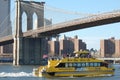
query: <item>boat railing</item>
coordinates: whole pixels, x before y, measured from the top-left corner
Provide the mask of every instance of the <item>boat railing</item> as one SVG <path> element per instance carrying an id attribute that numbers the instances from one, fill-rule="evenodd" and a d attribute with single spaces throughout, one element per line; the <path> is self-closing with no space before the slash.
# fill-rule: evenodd
<path id="1" fill-rule="evenodd" d="M 61 60 L 63 58 L 61 57 L 49 57 L 48 60 Z"/>
<path id="2" fill-rule="evenodd" d="M 50 60 L 60 60 L 66 58 L 91 58 L 95 59 L 95 58 L 88 54 L 84 54 L 86 55 L 82 54 L 84 55 L 80 54 L 78 55 L 73 55 L 61 56 L 52 56 L 47 59 Z"/>

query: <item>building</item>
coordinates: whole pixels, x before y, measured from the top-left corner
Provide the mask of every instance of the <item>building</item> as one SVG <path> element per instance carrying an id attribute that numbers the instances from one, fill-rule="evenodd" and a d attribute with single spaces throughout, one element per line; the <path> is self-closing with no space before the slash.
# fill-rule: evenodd
<path id="1" fill-rule="evenodd" d="M 101 57 L 120 57 L 120 40 L 115 40 L 115 38 L 113 37 L 109 39 L 107 39 L 101 40 L 100 43 L 100 49 Z"/>
<path id="2" fill-rule="evenodd" d="M 115 39 L 113 37 L 109 39 L 100 40 L 100 47 L 101 53 L 101 57 L 113 57 L 113 56 L 115 52 Z"/>
<path id="3" fill-rule="evenodd" d="M 59 55 L 59 41 L 54 41 L 50 40 L 49 42 L 48 40 L 48 53 L 50 56 Z"/>
<path id="4" fill-rule="evenodd" d="M 76 36 L 73 38 L 64 36 L 64 38 L 60 40 L 60 54 L 70 54 L 76 52 L 74 51 L 86 50 L 86 45 L 84 41 L 83 43 L 81 39 L 80 38 L 79 40 L 77 36 Z"/>
<path id="5" fill-rule="evenodd" d="M 60 53 L 59 54 L 61 55 L 71 53 L 71 52 L 73 48 L 73 46 L 70 46 L 73 44 L 70 44 L 70 41 L 64 38 L 65 39 L 61 39 L 59 43 L 60 43 Z M 72 49 L 71 50 L 71 48 L 72 48 Z"/>
<path id="6" fill-rule="evenodd" d="M 76 36 L 73 38 L 69 40 L 73 43 L 73 48 L 74 46 L 73 51 L 75 51 L 86 50 L 86 43 L 84 41 L 83 43 L 81 39 L 78 39 L 78 36 Z"/>
<path id="7" fill-rule="evenodd" d="M 115 57 L 120 57 L 120 40 L 116 40 L 115 43 Z"/>
<path id="8" fill-rule="evenodd" d="M 48 43 L 48 54 L 52 56 L 57 55 L 61 55 L 59 56 L 64 55 L 70 54 L 75 52 L 74 51 L 86 50 L 86 44 L 84 41 L 83 43 L 81 39 L 77 39 L 79 38 L 76 36 L 74 38 L 68 37 L 67 38 L 64 34 L 64 38 L 59 40 L 57 36 L 56 39 L 56 41 L 49 40 Z"/>

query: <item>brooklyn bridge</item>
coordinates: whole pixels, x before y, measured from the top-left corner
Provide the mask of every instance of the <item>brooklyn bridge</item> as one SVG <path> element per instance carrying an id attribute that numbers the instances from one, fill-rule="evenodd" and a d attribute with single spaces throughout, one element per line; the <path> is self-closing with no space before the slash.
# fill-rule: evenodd
<path id="1" fill-rule="evenodd" d="M 16 11 L 15 24 L 15 28 L 14 33 L 4 36 L 2 36 L 3 34 L 0 34 L 0 46 L 2 47 L 6 45 L 12 44 L 13 46 L 13 63 L 14 65 L 29 64 L 39 64 L 43 55 L 42 52 L 43 54 L 45 50 L 44 41 L 46 38 L 48 39 L 53 36 L 57 36 L 58 34 L 70 31 L 87 28 L 94 27 L 98 27 L 99 25 L 103 25 L 120 22 L 120 10 L 113 11 L 104 13 L 90 15 L 85 17 L 75 19 L 59 23 L 55 24 L 53 24 L 45 25 L 44 14 L 44 6 L 45 2 L 26 1 L 22 0 L 16 0 Z M 27 22 L 26 27 L 27 25 L 27 31 L 25 32 L 22 31 L 22 27 L 25 27 L 23 26 L 22 25 L 22 17 L 23 13 L 26 13 L 27 18 Z M 33 29 L 33 16 L 34 12 L 37 16 L 37 28 L 35 29 Z M 2 30 L 4 34 L 6 30 L 5 29 L 7 28 L 3 28 L 4 30 Z M 30 62 L 33 61 L 35 62 Z"/>

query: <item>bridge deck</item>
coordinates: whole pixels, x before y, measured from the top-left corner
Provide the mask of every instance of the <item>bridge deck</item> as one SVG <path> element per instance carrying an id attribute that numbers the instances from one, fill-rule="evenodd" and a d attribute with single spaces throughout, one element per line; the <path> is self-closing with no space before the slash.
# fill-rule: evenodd
<path id="1" fill-rule="evenodd" d="M 75 19 L 67 22 L 59 23 L 54 25 L 50 25 L 45 27 L 41 27 L 35 30 L 30 30 L 26 32 L 23 33 L 23 37 L 32 36 L 30 35 L 39 34 L 42 36 L 49 36 L 55 34 L 57 34 L 69 31 L 80 29 L 92 27 L 101 25 L 113 23 L 120 22 L 120 11 L 114 11 L 112 12 L 104 13 L 96 15 L 89 16 L 84 18 Z M 13 36 L 11 35 L 9 36 L 7 36 L 0 39 L 0 43 L 13 40 Z"/>

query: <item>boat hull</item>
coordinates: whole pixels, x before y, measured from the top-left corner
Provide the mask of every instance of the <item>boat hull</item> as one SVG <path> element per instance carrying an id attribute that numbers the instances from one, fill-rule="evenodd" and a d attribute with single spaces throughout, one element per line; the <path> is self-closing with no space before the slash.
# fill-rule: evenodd
<path id="1" fill-rule="evenodd" d="M 114 74 L 114 72 L 110 71 L 78 71 L 76 72 L 59 72 L 51 73 L 45 72 L 41 72 L 37 75 L 35 76 L 42 77 L 48 77 L 46 78 L 55 77 L 91 77 L 104 76 L 113 76 Z"/>

